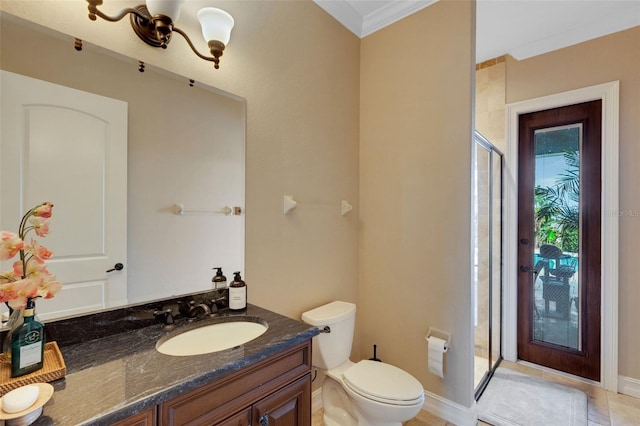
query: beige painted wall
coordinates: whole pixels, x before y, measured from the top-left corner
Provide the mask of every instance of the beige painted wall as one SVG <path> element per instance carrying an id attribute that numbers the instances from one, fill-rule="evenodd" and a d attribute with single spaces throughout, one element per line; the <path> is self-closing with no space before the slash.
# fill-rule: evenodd
<path id="1" fill-rule="evenodd" d="M 506 64 L 506 93 L 507 103 L 515 102 L 616 80 L 620 80 L 620 146 L 619 183 L 620 212 L 610 212 L 619 218 L 619 375 L 640 379 L 640 335 L 637 328 L 640 323 L 640 310 L 636 309 L 640 297 L 640 287 L 638 283 L 637 260 L 640 249 L 640 194 L 637 187 L 640 180 L 640 169 L 638 165 L 640 154 L 640 61 L 640 26 L 631 29 L 519 62 L 509 57 Z"/>
<path id="2" fill-rule="evenodd" d="M 472 357 L 470 279 L 471 150 L 475 23 L 475 3 L 470 1 L 444 0 L 363 39 L 361 52 L 360 233 L 360 276 L 358 321 L 361 332 L 360 353 L 370 354 L 372 345 L 377 344 L 379 357 L 408 371 L 422 382 L 426 390 L 468 407 L 472 401 Z M 430 326 L 453 333 L 451 349 L 447 354 L 447 372 L 444 380 L 428 372 L 426 336 Z"/>
<path id="3" fill-rule="evenodd" d="M 305 310 L 334 299 L 356 301 L 358 280 L 358 218 L 359 62 L 360 40 L 310 0 L 294 1 L 220 1 L 217 5 L 227 10 L 235 17 L 236 25 L 218 71 L 211 64 L 197 58 L 177 35 L 167 50 L 152 49 L 141 42 L 133 33 L 127 19 L 117 23 L 102 21 L 91 22 L 87 17 L 86 2 L 77 0 L 36 1 L 30 0 L 3 0 L 0 7 L 8 12 L 99 45 L 243 97 L 247 104 L 246 157 L 246 281 L 249 287 L 248 301 L 296 318 Z M 288 217 L 283 215 L 283 194 L 295 195 L 300 207 Z M 103 9 L 113 15 L 123 7 L 137 5 L 139 0 L 113 2 L 106 1 Z M 344 198 L 355 206 L 350 215 L 340 216 L 340 202 Z M 179 26 L 199 38 L 200 30 L 184 19 Z M 170 101 L 161 107 L 170 113 L 172 106 Z"/>

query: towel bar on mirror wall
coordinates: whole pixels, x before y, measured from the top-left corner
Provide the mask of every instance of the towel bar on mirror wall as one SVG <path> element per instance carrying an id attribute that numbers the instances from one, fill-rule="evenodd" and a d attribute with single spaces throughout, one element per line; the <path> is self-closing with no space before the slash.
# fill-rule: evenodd
<path id="1" fill-rule="evenodd" d="M 185 209 L 183 204 L 176 203 L 174 211 L 176 215 L 199 214 L 209 214 L 240 215 L 242 212 L 242 208 L 238 206 L 234 206 L 233 208 L 226 206 L 219 210 L 213 210 L 209 211 L 205 210 L 189 210 Z"/>
<path id="2" fill-rule="evenodd" d="M 283 210 L 285 215 L 289 214 L 290 212 L 298 207 L 298 202 L 290 195 L 284 195 L 284 201 Z M 341 200 L 341 215 L 343 216 L 350 212 L 353 208 L 351 204 L 350 204 L 345 200 Z M 306 204 L 306 206 L 311 207 L 332 207 L 334 206 L 326 205 L 310 204 Z"/>

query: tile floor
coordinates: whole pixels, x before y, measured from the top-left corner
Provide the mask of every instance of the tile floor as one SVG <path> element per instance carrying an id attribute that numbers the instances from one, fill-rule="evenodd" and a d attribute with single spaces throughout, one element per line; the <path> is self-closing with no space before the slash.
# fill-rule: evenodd
<path id="1" fill-rule="evenodd" d="M 614 426 L 640 426 L 640 399 L 608 391 L 567 377 L 524 365 L 503 361 L 501 366 L 526 374 L 579 389 L 586 393 L 588 398 L 588 422 L 587 426 L 597 426 L 601 425 Z M 424 410 L 415 418 L 407 422 L 403 426 L 452 426 L 454 425 Z M 322 409 L 313 414 L 312 426 L 323 426 L 322 417 Z M 480 421 L 478 425 L 488 425 Z"/>

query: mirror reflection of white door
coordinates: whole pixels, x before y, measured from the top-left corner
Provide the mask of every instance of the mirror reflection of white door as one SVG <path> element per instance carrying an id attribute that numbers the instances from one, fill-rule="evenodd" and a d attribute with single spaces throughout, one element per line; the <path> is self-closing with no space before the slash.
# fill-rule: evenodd
<path id="1" fill-rule="evenodd" d="M 55 204 L 50 222 L 51 234 L 45 238 L 37 238 L 41 244 L 53 251 L 53 257 L 47 262 L 48 268 L 63 285 L 61 292 L 52 299 L 37 302 L 38 316 L 44 320 L 74 315 L 125 304 L 127 300 L 126 224 L 127 212 L 127 103 L 0 70 L 1 125 L 0 174 L 0 229 L 16 232 L 23 212 L 46 200 Z M 117 263 L 122 263 L 125 269 L 106 273 Z M 2 270 L 10 269 L 12 260 L 0 264 Z"/>

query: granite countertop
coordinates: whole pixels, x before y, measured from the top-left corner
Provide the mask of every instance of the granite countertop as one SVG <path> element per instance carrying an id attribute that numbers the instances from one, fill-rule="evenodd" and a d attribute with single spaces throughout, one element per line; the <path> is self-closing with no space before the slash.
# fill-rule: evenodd
<path id="1" fill-rule="evenodd" d="M 152 322 L 142 328 L 119 330 L 115 334 L 106 333 L 98 338 L 76 342 L 72 339 L 49 339 L 58 341 L 68 371 L 65 378 L 52 382 L 54 393 L 51 399 L 44 407 L 43 414 L 33 425 L 109 425 L 222 377 L 232 372 L 266 358 L 276 353 L 308 340 L 319 333 L 317 328 L 253 305 L 248 305 L 245 315 L 259 317 L 268 323 L 268 329 L 263 335 L 238 347 L 209 354 L 181 357 L 160 354 L 155 348 L 156 342 L 162 337 L 190 324 L 184 320 L 172 330 L 165 330 L 161 324 Z M 89 318 L 84 324 L 84 330 L 100 327 L 107 328 L 100 318 Z M 45 324 L 61 337 L 61 324 Z M 69 332 L 78 329 L 72 325 L 67 325 Z M 202 318 L 203 323 L 211 320 Z"/>

